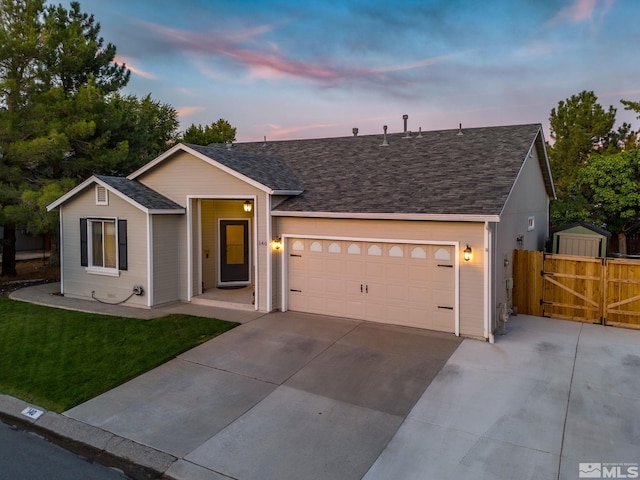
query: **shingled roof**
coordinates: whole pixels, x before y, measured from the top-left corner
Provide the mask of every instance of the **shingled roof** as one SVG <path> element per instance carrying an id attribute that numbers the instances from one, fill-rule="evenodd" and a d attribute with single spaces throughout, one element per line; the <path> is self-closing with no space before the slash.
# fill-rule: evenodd
<path id="1" fill-rule="evenodd" d="M 241 174 L 275 191 L 286 191 L 293 192 L 302 190 L 301 184 L 296 175 L 290 168 L 285 160 L 269 154 L 265 155 L 265 151 L 258 149 L 256 152 L 233 148 L 229 148 L 224 144 L 214 144 L 207 146 L 203 146 L 185 143 L 184 145 L 217 162 L 224 165 Z"/>
<path id="2" fill-rule="evenodd" d="M 94 177 L 108 185 L 143 207 L 150 210 L 176 210 L 183 209 L 183 207 L 152 189 L 140 183 L 140 182 L 122 177 L 98 175 L 94 175 Z"/>
<path id="3" fill-rule="evenodd" d="M 463 129 L 461 135 L 458 129 L 422 132 L 420 137 L 415 132 L 407 139 L 404 133 L 387 134 L 388 146 L 382 146 L 383 135 L 356 136 L 336 138 L 234 144 L 229 150 L 226 146 L 191 147 L 236 170 L 269 186 L 298 186 L 304 193 L 293 196 L 277 206 L 274 212 L 318 212 L 380 214 L 385 213 L 455 215 L 500 215 L 517 177 L 530 150 L 534 147 L 543 157 L 540 161 L 548 194 L 553 197 L 553 185 L 548 168 L 540 124 Z"/>

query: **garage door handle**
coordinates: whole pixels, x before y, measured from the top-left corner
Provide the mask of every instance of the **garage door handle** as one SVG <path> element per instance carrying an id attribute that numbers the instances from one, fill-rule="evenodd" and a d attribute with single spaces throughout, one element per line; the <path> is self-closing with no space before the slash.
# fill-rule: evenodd
<path id="1" fill-rule="evenodd" d="M 297 292 L 301 293 L 302 291 L 303 290 L 295 289 L 290 289 L 290 292 Z"/>
<path id="2" fill-rule="evenodd" d="M 363 293 L 363 284 L 361 284 L 360 288 L 361 286 L 361 293 Z"/>
<path id="3" fill-rule="evenodd" d="M 302 255 L 298 254 L 290 254 L 291 257 L 302 257 Z"/>
<path id="4" fill-rule="evenodd" d="M 441 267 L 453 268 L 453 265 L 443 264 L 439 264 L 436 266 Z"/>
<path id="5" fill-rule="evenodd" d="M 453 307 L 445 306 L 439 306 L 436 308 L 442 309 L 453 310 Z"/>

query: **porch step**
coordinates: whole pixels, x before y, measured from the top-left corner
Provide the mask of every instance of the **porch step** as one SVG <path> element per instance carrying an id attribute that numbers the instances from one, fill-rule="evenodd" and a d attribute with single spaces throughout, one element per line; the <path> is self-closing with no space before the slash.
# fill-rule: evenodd
<path id="1" fill-rule="evenodd" d="M 255 311 L 255 305 L 245 303 L 241 303 L 218 300 L 208 299 L 204 298 L 192 297 L 191 302 L 192 304 L 206 306 L 222 308 L 237 310 L 250 311 Z"/>

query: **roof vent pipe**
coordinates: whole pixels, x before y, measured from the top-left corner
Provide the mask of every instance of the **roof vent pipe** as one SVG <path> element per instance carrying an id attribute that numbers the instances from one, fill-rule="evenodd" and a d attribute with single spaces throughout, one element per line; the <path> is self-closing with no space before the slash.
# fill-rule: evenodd
<path id="1" fill-rule="evenodd" d="M 266 147 L 267 145 L 267 138 L 268 137 L 264 136 L 264 140 L 263 147 Z"/>
<path id="2" fill-rule="evenodd" d="M 232 147 L 232 143 L 231 141 L 227 141 L 226 144 L 227 150 L 230 150 Z"/>
<path id="3" fill-rule="evenodd" d="M 387 125 L 386 125 L 384 126 L 383 127 L 384 132 L 383 143 L 379 146 L 389 146 L 389 144 L 387 140 Z"/>
<path id="4" fill-rule="evenodd" d="M 462 123 L 460 123 L 459 126 L 459 130 L 457 134 L 455 135 L 461 136 L 463 135 L 462 128 Z"/>
<path id="5" fill-rule="evenodd" d="M 358 134 L 359 129 L 356 127 L 355 126 L 352 130 L 353 135 L 355 138 Z"/>
<path id="6" fill-rule="evenodd" d="M 403 118 L 404 124 L 404 133 L 407 134 L 407 132 L 408 124 L 407 126 L 408 120 L 408 115 L 406 114 L 404 114 L 402 118 Z"/>
<path id="7" fill-rule="evenodd" d="M 419 127 L 419 134 L 418 132 L 417 138 L 422 138 L 422 134 L 421 127 Z"/>

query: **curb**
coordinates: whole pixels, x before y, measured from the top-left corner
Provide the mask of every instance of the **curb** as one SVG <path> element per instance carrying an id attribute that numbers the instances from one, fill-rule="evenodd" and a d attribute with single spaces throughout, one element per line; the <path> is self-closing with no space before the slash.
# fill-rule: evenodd
<path id="1" fill-rule="evenodd" d="M 38 433 L 54 443 L 58 444 L 75 453 L 102 464 L 120 469 L 133 479 L 140 480 L 168 478 L 163 474 L 178 460 L 176 457 L 79 421 L 58 413 L 48 411 L 8 395 L 0 394 L 0 419 L 8 423 L 16 424 L 21 428 Z M 41 412 L 40 416 L 35 419 L 25 415 L 24 411 L 33 407 Z"/>

